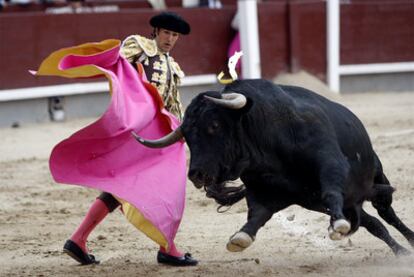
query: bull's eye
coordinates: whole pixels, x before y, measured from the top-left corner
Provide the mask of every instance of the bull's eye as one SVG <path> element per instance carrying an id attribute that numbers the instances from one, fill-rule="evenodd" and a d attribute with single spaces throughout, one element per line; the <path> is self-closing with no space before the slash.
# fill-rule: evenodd
<path id="1" fill-rule="evenodd" d="M 216 133 L 219 128 L 219 123 L 217 121 L 213 121 L 208 127 L 207 132 L 212 135 Z"/>

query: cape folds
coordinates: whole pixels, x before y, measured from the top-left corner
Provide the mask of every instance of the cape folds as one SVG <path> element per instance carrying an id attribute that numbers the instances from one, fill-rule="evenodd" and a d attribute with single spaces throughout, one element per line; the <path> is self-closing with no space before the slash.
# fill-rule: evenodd
<path id="1" fill-rule="evenodd" d="M 50 170 L 56 182 L 68 184 L 74 184 L 109 192 L 120 200 L 124 214 L 131 223 L 160 245 L 168 249 L 175 236 L 182 217 L 185 202 L 186 162 L 184 143 L 177 143 L 164 149 L 148 149 L 136 142 L 129 132 L 133 130 L 144 138 L 160 138 L 178 126 L 178 120 L 164 109 L 162 101 L 156 89 L 145 81 L 137 72 L 128 61 L 119 55 L 120 40 L 106 40 L 98 43 L 88 43 L 55 51 L 43 61 L 36 75 L 52 75 L 73 78 L 95 77 L 104 75 L 109 80 L 111 96 L 111 101 L 106 111 L 98 120 L 75 133 L 55 146 L 50 157 Z"/>

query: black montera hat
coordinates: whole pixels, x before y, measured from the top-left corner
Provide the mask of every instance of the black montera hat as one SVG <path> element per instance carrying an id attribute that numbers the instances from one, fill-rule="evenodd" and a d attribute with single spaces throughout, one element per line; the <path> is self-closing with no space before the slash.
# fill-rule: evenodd
<path id="1" fill-rule="evenodd" d="M 176 32 L 181 34 L 186 35 L 190 33 L 190 26 L 183 18 L 176 14 L 171 12 L 163 12 L 159 14 L 154 16 L 150 19 L 150 25 L 155 28 L 161 28 Z"/>

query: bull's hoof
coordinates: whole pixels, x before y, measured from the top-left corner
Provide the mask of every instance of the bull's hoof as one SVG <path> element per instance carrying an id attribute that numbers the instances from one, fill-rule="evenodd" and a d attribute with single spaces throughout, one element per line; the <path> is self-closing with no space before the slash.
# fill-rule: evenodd
<path id="1" fill-rule="evenodd" d="M 334 222 L 333 227 L 334 231 L 337 232 L 342 233 L 340 234 L 344 235 L 348 234 L 351 229 L 351 225 L 350 224 L 347 220 L 343 219 L 339 219 Z"/>
<path id="2" fill-rule="evenodd" d="M 329 238 L 332 240 L 340 240 L 344 238 L 344 236 L 340 233 L 339 232 L 335 232 L 331 226 L 328 228 Z"/>
<path id="3" fill-rule="evenodd" d="M 410 238 L 412 239 L 409 239 L 409 244 L 412 245 L 410 246 L 414 248 L 414 238 Z"/>
<path id="4" fill-rule="evenodd" d="M 411 255 L 411 252 L 405 248 L 403 247 L 401 247 L 396 250 L 394 252 L 395 255 L 400 257 L 407 256 Z"/>
<path id="5" fill-rule="evenodd" d="M 254 240 L 254 238 L 250 237 L 251 236 L 246 233 L 241 231 L 234 234 L 234 235 L 230 237 L 229 241 L 226 246 L 227 250 L 231 252 L 240 252 L 242 251 L 251 245 Z"/>
<path id="6" fill-rule="evenodd" d="M 344 238 L 349 232 L 351 230 L 351 226 L 349 222 L 344 219 L 341 219 L 334 221 L 333 226 L 330 226 L 328 229 L 329 236 L 331 240 L 340 240 Z"/>

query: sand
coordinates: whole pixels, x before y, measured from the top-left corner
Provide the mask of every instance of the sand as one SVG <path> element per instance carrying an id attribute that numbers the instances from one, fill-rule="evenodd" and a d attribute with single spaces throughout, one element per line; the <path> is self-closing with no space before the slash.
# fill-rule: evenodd
<path id="1" fill-rule="evenodd" d="M 228 238 L 244 224 L 246 217 L 246 208 L 244 200 L 233 206 L 229 211 L 220 214 L 216 212 L 217 205 L 200 190 L 196 190 L 189 180 L 187 187 L 187 197 L 185 214 L 176 241 L 180 248 L 193 254 L 200 262 L 197 267 L 181 268 L 158 265 L 156 261 L 157 245 L 129 224 L 118 210 L 110 214 L 90 236 L 88 247 L 101 261 L 100 265 L 80 266 L 68 256 L 62 253 L 62 246 L 80 222 L 89 206 L 97 195 L 97 191 L 79 187 L 57 184 L 52 180 L 48 168 L 48 157 L 53 146 L 58 142 L 96 118 L 90 118 L 60 123 L 50 123 L 0 129 L 0 228 L 0 276 L 314 276 L 414 276 L 414 256 L 396 258 L 386 244 L 371 235 L 363 228 L 349 238 L 341 241 L 330 241 L 327 235 L 328 217 L 293 206 L 275 215 L 259 232 L 253 245 L 241 253 L 230 253 L 225 248 Z M 396 188 L 393 205 L 398 215 L 410 228 L 414 229 L 414 93 L 366 93 L 335 97 L 357 114 L 365 124 L 372 139 L 374 147 L 382 160 L 386 174 Z M 386 226 L 397 241 L 412 251 L 406 240 L 390 226 Z M 371 214 L 377 215 L 368 202 L 365 207 Z"/>

